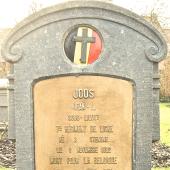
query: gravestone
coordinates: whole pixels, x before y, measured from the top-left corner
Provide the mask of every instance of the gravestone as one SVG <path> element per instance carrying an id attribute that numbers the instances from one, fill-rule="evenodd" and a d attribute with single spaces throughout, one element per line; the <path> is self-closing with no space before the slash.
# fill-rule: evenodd
<path id="1" fill-rule="evenodd" d="M 8 80 L 6 79 L 0 79 L 0 122 L 8 122 Z"/>
<path id="2" fill-rule="evenodd" d="M 89 170 L 111 170 L 115 169 L 124 170 L 151 170 L 151 164 L 152 126 L 153 119 L 154 103 L 157 99 L 158 94 L 154 90 L 158 82 L 158 76 L 156 71 L 158 62 L 162 60 L 166 54 L 166 45 L 164 40 L 157 30 L 137 15 L 126 10 L 108 3 L 96 1 L 75 1 L 62 4 L 45 9 L 27 18 L 17 26 L 13 30 L 3 46 L 2 53 L 6 60 L 14 64 L 10 76 L 10 82 L 11 92 L 9 96 L 15 103 L 10 103 L 9 107 L 15 110 L 15 118 L 11 124 L 15 124 L 17 156 L 17 170 L 76 170 L 80 169 Z M 157 95 L 154 99 L 153 94 Z"/>

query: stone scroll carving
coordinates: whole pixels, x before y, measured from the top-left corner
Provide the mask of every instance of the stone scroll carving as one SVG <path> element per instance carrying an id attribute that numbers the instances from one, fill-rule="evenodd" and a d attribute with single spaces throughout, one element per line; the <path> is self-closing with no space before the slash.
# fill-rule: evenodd
<path id="1" fill-rule="evenodd" d="M 123 10 L 116 6 L 101 2 L 99 3 L 86 1 L 82 4 L 80 0 L 75 2 L 71 2 L 67 7 L 63 4 L 54 6 L 53 8 L 47 8 L 38 12 L 38 15 L 33 14 L 27 18 L 14 28 L 2 47 L 2 56 L 9 62 L 13 63 L 19 61 L 22 57 L 24 53 L 20 46 L 16 44 L 24 37 L 30 33 L 42 27 L 51 23 L 72 19 L 100 19 L 113 22 L 123 25 L 132 29 L 140 34 L 150 40 L 153 45 L 146 46 L 146 50 L 144 52 L 147 58 L 152 62 L 158 62 L 162 60 L 167 52 L 166 44 L 159 32 L 152 26 L 146 21 L 135 14 L 127 10 Z M 87 7 L 92 9 L 85 17 L 83 12 L 79 13 L 80 10 L 85 12 Z M 108 13 L 107 15 L 100 15 L 100 11 L 102 6 L 104 6 L 103 12 Z M 67 14 L 68 9 L 75 12 Z M 99 10 L 99 13 L 90 12 L 94 10 Z M 108 14 L 113 13 L 111 17 Z M 77 12 L 80 15 L 76 15 Z"/>

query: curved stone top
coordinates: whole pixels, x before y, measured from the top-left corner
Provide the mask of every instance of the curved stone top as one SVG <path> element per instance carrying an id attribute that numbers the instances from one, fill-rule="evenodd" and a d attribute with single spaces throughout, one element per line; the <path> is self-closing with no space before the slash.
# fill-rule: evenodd
<path id="1" fill-rule="evenodd" d="M 141 34 L 153 42 L 156 46 L 146 47 L 145 52 L 146 56 L 150 61 L 154 62 L 158 62 L 162 60 L 166 56 L 167 52 L 167 46 L 165 41 L 161 34 L 150 24 L 141 17 L 130 11 L 120 7 L 116 6 L 111 3 L 108 3 L 100 1 L 94 1 L 84 0 L 82 3 L 82 0 L 78 0 L 76 1 L 71 1 L 59 4 L 58 5 L 46 8 L 30 16 L 18 24 L 11 32 L 4 43 L 1 52 L 3 57 L 9 62 L 16 62 L 22 57 L 23 53 L 19 46 L 15 45 L 18 41 L 31 32 L 43 26 L 51 23 L 68 19 L 79 18 L 91 18 L 102 19 L 118 23 L 126 26 L 132 29 Z M 93 16 L 87 13 L 80 13 L 76 15 L 74 12 L 77 9 L 88 9 L 94 9 L 94 14 Z M 64 15 L 56 15 L 67 10 L 73 10 L 73 14 L 72 16 Z M 103 15 L 105 11 L 106 14 L 108 12 L 116 15 L 112 16 Z M 95 13 L 95 10 L 101 10 L 101 14 L 100 16 Z M 53 13 L 58 17 L 52 17 Z"/>

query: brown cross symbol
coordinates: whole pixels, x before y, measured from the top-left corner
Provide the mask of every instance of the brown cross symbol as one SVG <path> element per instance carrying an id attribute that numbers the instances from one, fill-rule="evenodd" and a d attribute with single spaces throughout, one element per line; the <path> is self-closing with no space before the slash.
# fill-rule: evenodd
<path id="1" fill-rule="evenodd" d="M 90 43 L 95 43 L 95 37 L 88 37 L 88 29 L 87 28 L 83 28 L 82 37 L 78 36 L 74 37 L 74 41 L 78 42 L 82 42 L 81 55 L 80 62 L 82 63 L 86 63 L 87 48 L 87 44 Z"/>

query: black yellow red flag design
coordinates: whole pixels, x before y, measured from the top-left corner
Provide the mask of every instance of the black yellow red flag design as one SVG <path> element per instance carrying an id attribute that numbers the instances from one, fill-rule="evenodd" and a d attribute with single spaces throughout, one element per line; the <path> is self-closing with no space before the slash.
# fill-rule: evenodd
<path id="1" fill-rule="evenodd" d="M 68 36 L 66 39 L 65 44 L 65 50 L 66 54 L 71 61 L 76 64 L 90 64 L 97 60 L 99 57 L 102 50 L 102 42 L 100 37 L 98 33 L 92 29 L 88 27 L 83 27 L 83 26 L 73 30 Z"/>

